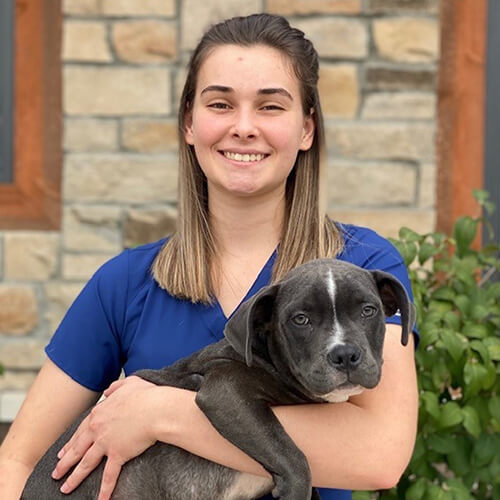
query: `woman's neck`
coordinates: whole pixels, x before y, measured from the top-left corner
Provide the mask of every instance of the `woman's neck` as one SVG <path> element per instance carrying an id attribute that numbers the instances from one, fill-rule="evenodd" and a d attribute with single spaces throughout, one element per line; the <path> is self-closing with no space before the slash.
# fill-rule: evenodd
<path id="1" fill-rule="evenodd" d="M 209 204 L 210 222 L 218 250 L 221 254 L 243 255 L 253 252 L 270 254 L 277 246 L 281 237 L 285 208 L 285 198 L 284 193 L 279 196 L 260 197 L 259 199 L 251 198 L 235 198 L 221 195 L 209 196 Z"/>

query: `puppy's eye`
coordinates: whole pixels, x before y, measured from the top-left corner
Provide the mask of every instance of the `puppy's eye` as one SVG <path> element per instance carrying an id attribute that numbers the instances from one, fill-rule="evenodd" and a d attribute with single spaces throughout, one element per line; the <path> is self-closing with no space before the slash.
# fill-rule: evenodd
<path id="1" fill-rule="evenodd" d="M 362 316 L 365 317 L 370 317 L 374 316 L 377 312 L 378 310 L 375 306 L 369 305 L 364 305 L 362 309 Z"/>
<path id="2" fill-rule="evenodd" d="M 300 326 L 304 326 L 308 324 L 309 324 L 309 319 L 306 315 L 302 314 L 298 314 L 292 318 L 292 320 L 296 325 Z"/>

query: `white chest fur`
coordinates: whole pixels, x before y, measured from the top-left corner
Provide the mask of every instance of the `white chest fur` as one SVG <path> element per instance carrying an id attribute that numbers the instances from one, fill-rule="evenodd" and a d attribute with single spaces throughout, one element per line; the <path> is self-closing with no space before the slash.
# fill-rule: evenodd
<path id="1" fill-rule="evenodd" d="M 359 386 L 353 386 L 349 388 L 343 389 L 337 389 L 328 394 L 320 396 L 325 400 L 333 403 L 344 402 L 348 400 L 350 396 L 359 394 L 363 392 L 364 388 L 358 385 Z"/>

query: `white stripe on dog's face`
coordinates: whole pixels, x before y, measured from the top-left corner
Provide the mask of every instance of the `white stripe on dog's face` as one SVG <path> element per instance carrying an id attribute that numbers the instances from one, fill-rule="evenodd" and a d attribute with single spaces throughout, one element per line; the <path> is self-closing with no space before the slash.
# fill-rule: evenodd
<path id="1" fill-rule="evenodd" d="M 338 345 L 344 345 L 345 343 L 344 333 L 342 327 L 338 321 L 336 311 L 336 287 L 334 278 L 331 270 L 329 270 L 326 282 L 328 293 L 330 297 L 332 304 L 334 315 L 333 333 L 328 345 L 328 349 L 329 351 Z"/>

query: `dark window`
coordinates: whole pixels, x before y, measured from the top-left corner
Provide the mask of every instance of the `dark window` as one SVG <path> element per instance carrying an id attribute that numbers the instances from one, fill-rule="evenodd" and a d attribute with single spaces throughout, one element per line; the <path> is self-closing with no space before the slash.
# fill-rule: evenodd
<path id="1" fill-rule="evenodd" d="M 0 2 L 0 183 L 11 183 L 13 179 L 13 160 L 12 156 L 13 148 L 13 116 L 12 112 L 13 94 L 13 39 L 13 20 L 14 0 L 4 0 Z"/>
<path id="2" fill-rule="evenodd" d="M 490 218 L 490 222 L 493 226 L 496 242 L 500 242 L 500 114 L 500 66 L 498 62 L 500 58 L 500 17 L 500 2 L 496 0 L 489 0 L 488 11 L 487 63 L 486 88 L 486 127 L 485 150 L 484 185 L 490 195 L 490 199 L 496 204 L 496 210 Z M 487 242 L 490 237 L 486 227 L 483 236 L 483 241 Z"/>

